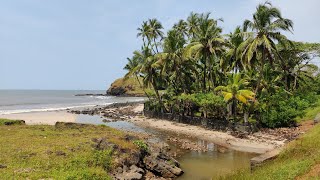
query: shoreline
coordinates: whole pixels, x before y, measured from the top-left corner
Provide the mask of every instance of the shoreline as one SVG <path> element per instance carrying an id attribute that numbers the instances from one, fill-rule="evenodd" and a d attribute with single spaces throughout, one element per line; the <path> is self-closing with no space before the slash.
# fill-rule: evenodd
<path id="1" fill-rule="evenodd" d="M 96 114 L 106 118 L 122 120 L 129 122 L 141 127 L 159 130 L 162 131 L 179 134 L 198 139 L 208 141 L 221 146 L 237 151 L 261 154 L 283 147 L 289 140 L 285 138 L 279 138 L 274 135 L 266 133 L 260 131 L 247 136 L 246 138 L 240 138 L 231 135 L 231 132 L 225 132 L 209 130 L 202 127 L 179 123 L 166 120 L 156 119 L 144 117 L 142 114 L 143 108 L 143 104 L 140 102 L 134 102 L 132 103 L 115 103 L 107 106 L 96 106 L 92 109 L 98 109 L 102 111 L 104 107 L 105 113 Z M 53 125 L 57 122 L 75 122 L 78 115 L 82 112 L 78 110 L 72 113 L 63 110 L 59 111 L 36 112 L 4 115 L 0 115 L 0 118 L 3 118 L 25 120 L 28 125 L 43 124 Z M 119 116 L 113 116 L 113 114 L 117 114 Z M 107 116 L 111 113 L 111 117 Z"/>
<path id="2" fill-rule="evenodd" d="M 112 106 L 90 110 L 92 111 L 89 112 L 94 113 L 103 114 L 104 117 L 110 118 L 115 120 L 119 119 L 127 121 L 141 127 L 160 130 L 183 135 L 211 142 L 218 145 L 237 151 L 261 154 L 275 150 L 281 148 L 291 141 L 297 138 L 301 134 L 302 134 L 312 127 L 283 128 L 279 128 L 274 130 L 268 129 L 263 129 L 259 131 L 249 135 L 243 138 L 236 137 L 232 135 L 231 136 L 231 132 L 225 132 L 210 130 L 203 128 L 203 127 L 180 123 L 159 119 L 149 118 L 142 115 L 144 106 L 140 103 L 135 103 L 137 104 L 127 106 L 123 105 L 117 106 L 116 104 Z"/>

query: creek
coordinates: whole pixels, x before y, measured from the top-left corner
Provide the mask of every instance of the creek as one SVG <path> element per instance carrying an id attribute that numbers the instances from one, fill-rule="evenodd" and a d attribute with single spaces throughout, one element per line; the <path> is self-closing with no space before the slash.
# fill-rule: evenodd
<path id="1" fill-rule="evenodd" d="M 193 138 L 187 136 L 174 133 L 170 133 L 162 131 L 138 126 L 130 122 L 125 121 L 105 122 L 101 121 L 103 120 L 100 116 L 96 116 L 84 115 L 81 114 L 77 116 L 76 123 L 85 123 L 101 125 L 102 124 L 121 130 L 142 133 L 146 133 L 151 135 L 149 141 L 158 142 L 164 142 L 168 144 L 171 150 L 177 152 L 177 156 L 176 158 L 180 163 L 182 168 L 185 173 L 177 179 L 186 180 L 205 180 L 210 179 L 227 174 L 233 172 L 242 168 L 249 168 L 250 164 L 250 159 L 257 155 L 256 154 L 237 151 L 225 148 L 210 142 Z M 168 138 L 173 138 L 171 137 L 182 139 L 188 139 L 188 142 L 196 143 L 198 145 L 206 148 L 206 152 L 201 152 L 193 150 L 187 150 L 183 149 L 175 143 L 168 141 Z"/>

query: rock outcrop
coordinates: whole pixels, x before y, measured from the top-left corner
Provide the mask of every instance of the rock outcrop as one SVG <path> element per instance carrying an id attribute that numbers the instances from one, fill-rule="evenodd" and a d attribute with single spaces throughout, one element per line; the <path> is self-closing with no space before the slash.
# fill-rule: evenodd
<path id="1" fill-rule="evenodd" d="M 113 178 L 119 180 L 131 180 L 148 179 L 147 176 L 151 177 L 154 179 L 159 179 L 163 178 L 168 179 L 175 178 L 183 174 L 183 172 L 178 161 L 168 155 L 165 150 L 156 144 L 147 143 L 148 150 L 141 149 L 138 151 L 129 151 L 125 149 L 122 149 L 118 146 L 112 143 L 108 142 L 106 138 L 96 138 L 92 140 L 93 144 L 92 145 L 93 148 L 99 151 L 101 150 L 112 149 L 115 154 L 122 154 L 126 153 L 127 155 L 123 157 L 121 156 L 117 157 L 115 160 L 116 167 L 112 174 Z M 128 141 L 132 141 L 133 136 L 128 137 Z"/>
<path id="2" fill-rule="evenodd" d="M 92 148 L 96 151 L 101 151 L 110 150 L 112 158 L 112 166 L 110 175 L 114 178 L 112 179 L 122 180 L 157 179 L 172 179 L 177 177 L 183 174 L 182 170 L 179 163 L 167 153 L 167 146 L 160 143 L 155 144 L 142 141 L 137 135 L 128 134 L 123 137 L 124 141 L 135 143 L 137 140 L 145 146 L 140 147 L 138 144 L 136 148 L 131 148 L 121 147 L 121 145 L 116 144 L 108 139 L 108 137 L 93 138 L 90 143 Z M 55 124 L 55 128 L 60 129 L 66 128 L 75 129 L 80 129 L 88 126 L 91 127 L 95 127 L 94 125 L 73 123 L 69 122 L 58 122 Z M 60 150 L 54 153 L 58 156 L 65 156 L 68 154 Z M 5 168 L 8 166 L 0 164 L 0 168 Z M 53 154 L 53 151 L 47 151 L 46 154 Z"/>
<path id="3" fill-rule="evenodd" d="M 135 97 L 145 96 L 144 93 L 144 92 L 139 83 L 137 79 L 133 78 L 123 79 L 125 78 L 121 78 L 116 80 L 115 80 L 107 91 L 107 95 L 118 96 L 137 96 Z"/>

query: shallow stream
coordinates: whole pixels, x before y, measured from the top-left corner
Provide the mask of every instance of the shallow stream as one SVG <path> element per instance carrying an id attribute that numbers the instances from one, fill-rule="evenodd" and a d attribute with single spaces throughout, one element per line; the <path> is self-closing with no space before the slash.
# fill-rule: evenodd
<path id="1" fill-rule="evenodd" d="M 230 173 L 239 169 L 244 168 L 249 168 L 250 163 L 250 159 L 256 155 L 252 153 L 248 153 L 231 150 L 209 142 L 180 135 L 152 129 L 140 127 L 132 123 L 126 121 L 122 121 L 110 122 L 104 123 L 102 118 L 98 116 L 82 115 L 78 115 L 76 122 L 81 123 L 100 124 L 104 124 L 113 128 L 135 132 L 139 132 L 152 134 L 151 141 L 161 141 L 169 144 L 170 148 L 171 149 L 179 152 L 179 156 L 176 158 L 180 163 L 182 168 L 185 173 L 177 179 L 186 180 L 206 180 Z M 172 143 L 167 140 L 169 137 L 173 137 L 187 139 L 198 144 L 207 147 L 207 152 L 201 152 L 189 150 L 185 150 Z"/>

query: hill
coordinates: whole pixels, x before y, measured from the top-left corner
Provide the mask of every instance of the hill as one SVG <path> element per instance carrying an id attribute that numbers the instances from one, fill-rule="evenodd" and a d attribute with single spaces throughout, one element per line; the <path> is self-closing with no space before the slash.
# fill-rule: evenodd
<path id="1" fill-rule="evenodd" d="M 123 79 L 125 78 L 118 78 L 120 79 L 116 79 L 111 85 L 107 92 L 108 95 L 117 96 L 134 96 L 138 97 L 141 96 L 145 96 L 144 92 L 137 79 L 133 78 Z M 141 80 L 140 82 L 142 82 Z"/>

